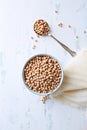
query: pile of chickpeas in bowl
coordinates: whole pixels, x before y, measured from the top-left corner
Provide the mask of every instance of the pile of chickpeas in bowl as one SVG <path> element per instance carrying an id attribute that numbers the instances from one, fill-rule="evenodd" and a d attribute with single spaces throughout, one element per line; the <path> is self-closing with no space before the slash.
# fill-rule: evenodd
<path id="1" fill-rule="evenodd" d="M 34 56 L 29 59 L 25 65 L 23 69 L 23 79 L 25 84 L 29 89 L 32 92 L 36 94 L 38 94 L 44 96 L 48 95 L 53 93 L 60 87 L 63 80 L 63 70 L 58 60 L 57 60 L 51 56 L 49 55 L 44 54 L 41 54 Z"/>

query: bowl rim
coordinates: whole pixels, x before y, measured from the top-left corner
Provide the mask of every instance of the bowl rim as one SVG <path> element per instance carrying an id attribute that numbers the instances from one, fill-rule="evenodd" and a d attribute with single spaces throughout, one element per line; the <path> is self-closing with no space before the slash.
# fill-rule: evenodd
<path id="1" fill-rule="evenodd" d="M 58 59 L 53 56 L 52 56 L 49 54 L 38 54 L 31 56 L 24 65 L 23 69 L 22 70 L 22 78 L 25 85 L 28 89 L 28 91 L 29 89 L 31 93 L 32 92 L 34 94 L 41 96 L 46 96 L 51 95 L 57 91 L 60 87 L 63 81 L 64 77 L 64 72 L 62 67 Z M 28 62 L 34 58 L 38 56 L 49 56 L 57 61 L 59 64 L 62 72 L 60 73 L 62 73 L 62 77 L 61 78 L 60 83 L 58 83 L 57 87 L 52 91 L 51 91 L 47 93 L 41 93 L 35 92 L 35 91 L 30 89 L 28 85 L 26 85 L 25 80 L 24 74 L 24 70 Z"/>

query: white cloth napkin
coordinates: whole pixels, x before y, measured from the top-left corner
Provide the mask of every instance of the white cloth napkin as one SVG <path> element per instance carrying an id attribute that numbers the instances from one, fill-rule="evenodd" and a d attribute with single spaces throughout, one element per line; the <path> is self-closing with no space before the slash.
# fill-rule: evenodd
<path id="1" fill-rule="evenodd" d="M 61 101 L 65 103 L 67 103 L 72 106 L 81 107 L 87 107 L 87 50 L 83 50 L 77 54 L 78 55 L 73 58 L 72 59 L 65 67 L 64 70 L 64 78 L 63 82 L 61 86 L 53 95 L 53 96 L 57 101 Z"/>

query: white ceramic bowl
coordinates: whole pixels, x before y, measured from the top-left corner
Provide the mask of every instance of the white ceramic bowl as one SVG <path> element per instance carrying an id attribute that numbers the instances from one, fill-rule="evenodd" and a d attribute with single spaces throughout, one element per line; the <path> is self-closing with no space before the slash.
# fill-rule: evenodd
<path id="1" fill-rule="evenodd" d="M 24 66 L 22 75 L 23 77 L 24 84 L 25 84 L 29 90 L 30 91 L 35 94 L 42 96 L 52 95 L 54 92 L 58 90 L 61 85 L 63 81 L 64 73 L 60 63 L 59 60 L 58 60 L 52 56 L 47 54 L 37 54 L 39 55 L 35 55 L 30 58 L 29 59 Z M 59 63 L 62 73 L 62 77 L 61 78 L 60 83 L 58 83 L 58 85 L 53 91 L 46 93 L 41 93 L 35 92 L 35 91 L 30 89 L 29 86 L 28 87 L 25 83 L 25 81 L 24 70 L 28 62 L 32 59 L 38 56 L 49 56 L 54 59 Z"/>

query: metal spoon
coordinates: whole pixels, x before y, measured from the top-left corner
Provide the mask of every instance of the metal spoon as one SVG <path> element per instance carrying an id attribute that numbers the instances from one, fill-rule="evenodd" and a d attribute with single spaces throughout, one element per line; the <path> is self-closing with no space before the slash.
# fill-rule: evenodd
<path id="1" fill-rule="evenodd" d="M 76 56 L 76 52 L 72 50 L 67 46 L 60 41 L 54 36 L 50 33 L 50 28 L 47 22 L 41 19 L 37 20 L 34 24 L 34 30 L 36 33 L 37 34 L 41 36 L 49 36 L 55 40 L 58 42 L 56 43 L 58 43 L 69 53 L 72 57 Z"/>

